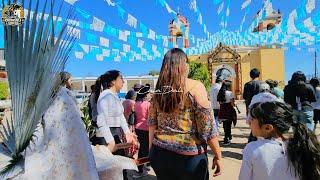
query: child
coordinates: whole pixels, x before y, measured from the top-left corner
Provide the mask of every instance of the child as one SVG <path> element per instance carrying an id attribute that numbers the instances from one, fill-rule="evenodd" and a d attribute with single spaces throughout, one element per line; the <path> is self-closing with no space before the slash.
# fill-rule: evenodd
<path id="1" fill-rule="evenodd" d="M 232 122 L 234 117 L 233 114 L 235 103 L 233 92 L 231 90 L 231 86 L 232 82 L 228 80 L 224 80 L 226 81 L 223 81 L 221 88 L 218 93 L 217 98 L 217 99 L 220 104 L 220 109 L 218 115 L 219 121 L 222 121 L 225 135 L 223 144 L 225 145 L 229 145 L 231 142 L 232 137 L 231 132 Z"/>
<path id="2" fill-rule="evenodd" d="M 258 141 L 252 142 L 247 145 L 243 151 L 243 157 L 242 166 L 240 171 L 239 180 L 265 180 L 269 179 L 302 180 L 320 180 L 320 145 L 314 133 L 309 130 L 303 124 L 294 121 L 293 112 L 292 108 L 287 104 L 279 102 L 265 102 L 263 103 L 257 103 L 253 105 L 250 111 L 252 118 L 251 125 L 251 129 L 254 136 L 258 137 Z"/>

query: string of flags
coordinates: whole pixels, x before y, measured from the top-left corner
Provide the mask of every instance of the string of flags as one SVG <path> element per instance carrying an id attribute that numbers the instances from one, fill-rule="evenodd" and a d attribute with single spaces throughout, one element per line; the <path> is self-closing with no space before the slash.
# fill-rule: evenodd
<path id="1" fill-rule="evenodd" d="M 253 11 L 253 0 L 242 0 L 240 9 L 243 15 L 239 23 L 239 28 L 236 32 L 228 30 L 228 25 L 230 18 L 231 0 L 211 0 L 212 4 L 218 8 L 215 14 L 219 17 L 221 28 L 219 32 L 211 33 L 203 19 L 204 14 L 200 10 L 198 1 L 194 0 L 190 0 L 187 4 L 189 9 L 196 18 L 196 24 L 191 24 L 191 31 L 194 26 L 200 26 L 201 30 L 205 33 L 205 37 L 200 38 L 193 34 L 190 34 L 190 47 L 183 50 L 189 55 L 206 53 L 216 47 L 219 42 L 227 45 L 242 46 L 263 46 L 278 45 L 282 47 L 286 50 L 305 50 L 312 51 L 316 50 L 320 43 L 320 11 L 315 10 L 319 7 L 319 3 L 315 0 L 302 0 L 298 6 L 285 15 L 282 15 L 281 22 L 272 29 L 268 30 L 264 29 L 258 32 L 253 32 L 263 20 L 273 13 L 273 0 L 264 0 L 260 11 L 256 16 L 252 23 L 247 28 L 243 26 L 248 19 L 248 15 Z M 94 59 L 98 61 L 108 60 L 119 61 L 125 60 L 130 61 L 140 60 L 145 61 L 159 59 L 174 45 L 170 41 L 170 36 L 157 33 L 156 31 L 149 27 L 134 15 L 126 10 L 119 1 L 109 0 L 99 0 L 115 10 L 119 19 L 126 25 L 125 29 L 113 26 L 104 19 L 100 17 L 90 14 L 88 10 L 77 6 L 80 0 L 64 0 L 74 6 L 76 12 L 79 18 L 77 21 L 68 21 L 67 33 L 71 34 L 79 40 L 79 44 L 74 49 L 74 56 L 78 59 Z M 178 13 L 166 0 L 155 0 L 156 5 L 166 10 L 170 16 L 176 17 Z M 57 20 L 56 29 L 61 28 L 64 17 L 53 17 Z M 44 18 L 49 18 L 46 14 Z M 30 13 L 25 10 L 26 14 Z"/>

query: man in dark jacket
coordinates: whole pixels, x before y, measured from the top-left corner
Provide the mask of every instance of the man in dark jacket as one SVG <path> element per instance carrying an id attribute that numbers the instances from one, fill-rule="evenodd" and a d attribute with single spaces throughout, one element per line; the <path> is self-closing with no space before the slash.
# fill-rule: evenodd
<path id="1" fill-rule="evenodd" d="M 289 84 L 285 86 L 284 91 L 284 101 L 289 104 L 291 105 L 294 110 L 295 116 L 297 121 L 302 123 L 306 125 L 310 130 L 314 130 L 314 125 L 313 118 L 314 114 L 313 111 L 312 102 L 316 102 L 316 98 L 314 89 L 311 85 L 306 83 L 306 77 L 303 72 L 299 71 L 298 71 L 293 74 Z"/>
<path id="2" fill-rule="evenodd" d="M 243 97 L 245 101 L 247 113 L 248 113 L 248 108 L 251 102 L 253 96 L 259 93 L 260 86 L 261 82 L 259 80 L 260 72 L 257 68 L 253 68 L 250 72 L 250 76 L 252 80 L 248 82 L 244 85 Z"/>
<path id="3" fill-rule="evenodd" d="M 246 110 L 247 116 L 248 114 L 249 106 L 251 102 L 253 96 L 259 93 L 260 87 L 261 82 L 260 82 L 259 78 L 260 74 L 260 72 L 257 68 L 253 68 L 250 72 L 250 76 L 252 80 L 246 83 L 244 87 L 243 96 L 244 100 L 245 100 Z M 248 142 L 255 141 L 258 139 L 252 135 L 252 131 L 248 139 Z"/>

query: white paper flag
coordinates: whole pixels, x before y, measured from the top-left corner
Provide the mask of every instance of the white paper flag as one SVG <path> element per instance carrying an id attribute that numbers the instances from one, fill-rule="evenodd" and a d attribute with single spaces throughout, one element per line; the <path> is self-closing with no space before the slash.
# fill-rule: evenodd
<path id="1" fill-rule="evenodd" d="M 100 37 L 100 45 L 105 47 L 109 47 L 109 39 L 102 37 Z"/>
<path id="2" fill-rule="evenodd" d="M 196 0 L 191 0 L 189 4 L 189 8 L 193 11 L 196 12 L 197 10 L 197 4 Z"/>
<path id="3" fill-rule="evenodd" d="M 144 44 L 144 41 L 139 39 L 138 38 L 137 44 L 138 42 L 137 47 L 142 48 Z"/>
<path id="4" fill-rule="evenodd" d="M 149 30 L 148 38 L 154 40 L 155 40 L 155 36 L 156 36 L 154 31 L 150 29 Z"/>
<path id="5" fill-rule="evenodd" d="M 288 25 L 287 23 L 288 27 L 288 34 L 292 34 L 299 33 L 295 25 L 295 20 L 297 16 L 297 12 L 298 11 L 294 10 L 289 14 L 288 23 L 287 21 Z"/>
<path id="6" fill-rule="evenodd" d="M 157 51 L 157 46 L 153 44 L 152 47 L 152 51 L 155 52 Z"/>
<path id="7" fill-rule="evenodd" d="M 121 58 L 120 56 L 116 56 L 115 58 L 114 56 L 114 61 L 116 62 L 120 62 Z"/>
<path id="8" fill-rule="evenodd" d="M 164 47 L 168 47 L 168 38 L 167 37 L 163 37 L 163 45 Z"/>
<path id="9" fill-rule="evenodd" d="M 89 45 L 83 44 L 79 44 L 81 48 L 82 48 L 85 53 L 89 53 Z"/>
<path id="10" fill-rule="evenodd" d="M 311 32 L 315 32 L 316 30 L 316 28 L 313 23 L 311 17 L 307 18 L 304 22 L 305 27 L 307 27 L 310 31 Z"/>
<path id="11" fill-rule="evenodd" d="M 306 9 L 307 13 L 311 13 L 315 8 L 315 2 L 316 4 L 315 0 L 308 0 L 306 5 Z"/>
<path id="12" fill-rule="evenodd" d="M 105 57 L 109 57 L 110 55 L 110 50 L 108 49 L 102 49 L 102 55 Z"/>
<path id="13" fill-rule="evenodd" d="M 142 33 L 141 32 L 137 32 L 136 35 L 136 37 L 142 37 Z"/>
<path id="14" fill-rule="evenodd" d="M 103 57 L 105 57 L 101 54 L 97 54 L 96 56 L 96 60 L 99 61 L 103 61 Z"/>
<path id="15" fill-rule="evenodd" d="M 141 54 L 146 56 L 147 54 L 147 50 L 143 48 L 141 50 Z"/>
<path id="16" fill-rule="evenodd" d="M 251 1 L 252 0 L 247 0 L 244 2 L 243 3 L 241 7 L 241 10 L 245 8 L 249 5 L 250 5 Z"/>
<path id="17" fill-rule="evenodd" d="M 115 2 L 114 4 L 113 0 L 105 0 L 108 4 L 110 6 L 115 6 Z"/>
<path id="18" fill-rule="evenodd" d="M 76 38 L 79 39 L 80 39 L 80 33 L 81 35 L 80 29 L 74 28 L 76 27 L 67 26 L 67 34 L 71 35 L 71 36 Z"/>
<path id="19" fill-rule="evenodd" d="M 132 33 L 129 31 L 125 30 L 124 32 L 126 35 L 127 36 L 128 36 Z"/>
<path id="20" fill-rule="evenodd" d="M 173 10 L 172 10 L 170 6 L 166 3 L 165 4 L 166 8 L 169 14 L 171 13 L 178 14 Z"/>
<path id="21" fill-rule="evenodd" d="M 222 2 L 219 6 L 217 12 L 218 15 L 221 13 L 224 7 L 224 2 Z"/>
<path id="22" fill-rule="evenodd" d="M 79 0 L 63 0 L 66 2 L 72 5 L 75 5 L 73 4 Z"/>
<path id="23" fill-rule="evenodd" d="M 230 14 L 229 6 L 226 11 L 226 16 L 227 18 Z"/>
<path id="24" fill-rule="evenodd" d="M 102 32 L 104 28 L 105 24 L 105 22 L 95 17 L 93 17 L 92 29 L 95 31 Z"/>
<path id="25" fill-rule="evenodd" d="M 202 25 L 202 16 L 203 15 L 199 14 L 198 21 L 198 23 Z"/>
<path id="26" fill-rule="evenodd" d="M 128 12 L 128 15 L 127 24 L 132 27 L 136 28 L 137 26 L 137 19 L 130 14 Z"/>
<path id="27" fill-rule="evenodd" d="M 120 52 L 120 57 L 122 57 L 126 58 L 127 56 L 128 55 L 124 52 Z"/>
<path id="28" fill-rule="evenodd" d="M 141 57 L 141 54 L 135 54 L 135 59 L 139 60 L 143 59 Z"/>
<path id="29" fill-rule="evenodd" d="M 130 52 L 130 45 L 124 44 L 123 45 L 123 51 L 127 53 L 128 52 Z"/>
<path id="30" fill-rule="evenodd" d="M 120 30 L 119 31 L 119 40 L 121 40 L 127 42 L 127 36 L 125 32 Z"/>
<path id="31" fill-rule="evenodd" d="M 84 55 L 84 54 L 85 53 L 81 52 L 76 51 L 75 53 L 75 57 L 78 59 L 83 59 Z"/>
<path id="32" fill-rule="evenodd" d="M 78 21 L 69 19 L 68 21 L 67 19 L 67 24 L 71 26 L 79 26 L 80 24 L 80 22 Z"/>

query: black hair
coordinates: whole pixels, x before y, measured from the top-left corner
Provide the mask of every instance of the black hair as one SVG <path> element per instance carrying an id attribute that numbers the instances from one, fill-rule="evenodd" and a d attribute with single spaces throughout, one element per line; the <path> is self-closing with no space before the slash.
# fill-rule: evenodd
<path id="1" fill-rule="evenodd" d="M 136 101 L 144 101 L 146 96 L 149 94 L 150 90 L 150 86 L 143 86 L 138 90 L 137 95 Z"/>
<path id="2" fill-rule="evenodd" d="M 132 90 L 129 90 L 125 96 L 125 99 L 131 99 L 137 95 L 137 94 L 134 90 L 130 89 Z"/>
<path id="3" fill-rule="evenodd" d="M 68 72 L 64 71 L 59 73 L 61 81 L 61 85 L 63 86 L 66 85 L 67 81 L 71 78 L 71 74 Z"/>
<path id="4" fill-rule="evenodd" d="M 297 71 L 292 74 L 291 82 L 290 83 L 294 84 L 298 84 L 305 83 L 306 82 L 306 78 L 305 74 L 301 71 Z"/>
<path id="5" fill-rule="evenodd" d="M 271 91 L 272 90 L 273 90 L 275 86 L 275 82 L 273 80 L 269 79 L 265 81 L 269 86 Z"/>
<path id="6" fill-rule="evenodd" d="M 219 77 L 217 77 L 215 81 L 215 83 L 221 83 L 222 81 L 223 80 Z"/>
<path id="7" fill-rule="evenodd" d="M 90 86 L 91 91 L 95 91 L 95 85 L 96 84 Z"/>
<path id="8" fill-rule="evenodd" d="M 315 91 L 317 86 L 318 87 L 320 83 L 318 78 L 313 78 L 310 80 L 310 83 L 313 87 Z"/>
<path id="9" fill-rule="evenodd" d="M 295 96 L 300 97 L 304 94 L 307 88 L 306 83 L 306 78 L 305 74 L 301 71 L 295 71 L 297 72 L 293 73 L 290 83 L 292 86 L 294 90 Z"/>
<path id="10" fill-rule="evenodd" d="M 257 68 L 253 68 L 250 72 L 250 76 L 253 80 L 254 79 L 260 76 L 260 72 Z"/>
<path id="11" fill-rule="evenodd" d="M 227 90 L 230 91 L 231 91 L 231 87 L 232 83 L 230 80 L 226 80 L 224 81 L 223 81 L 222 85 L 218 93 L 217 97 L 217 101 L 220 102 L 225 102 L 226 100 L 226 99 L 225 95 Z"/>
<path id="12" fill-rule="evenodd" d="M 289 164 L 293 164 L 295 175 L 299 177 L 299 179 L 304 180 L 316 180 L 320 179 L 320 145 L 315 134 L 311 131 L 303 124 L 294 120 L 293 110 L 290 105 L 280 102 L 265 102 L 263 103 L 257 103 L 252 106 L 250 113 L 253 119 L 257 119 L 260 126 L 264 124 L 269 124 L 273 125 L 277 133 L 281 136 L 289 131 L 291 126 L 293 130 L 293 136 L 288 138 L 288 144 L 287 148 Z"/>
<path id="13" fill-rule="evenodd" d="M 116 80 L 121 74 L 121 72 L 117 70 L 111 70 L 109 71 L 108 71 L 104 74 L 99 77 L 96 82 L 95 87 L 96 85 L 95 94 L 95 101 L 97 102 L 98 99 L 101 91 L 101 86 L 102 88 L 102 90 L 108 89 L 112 87 L 113 86 L 112 81 Z"/>

